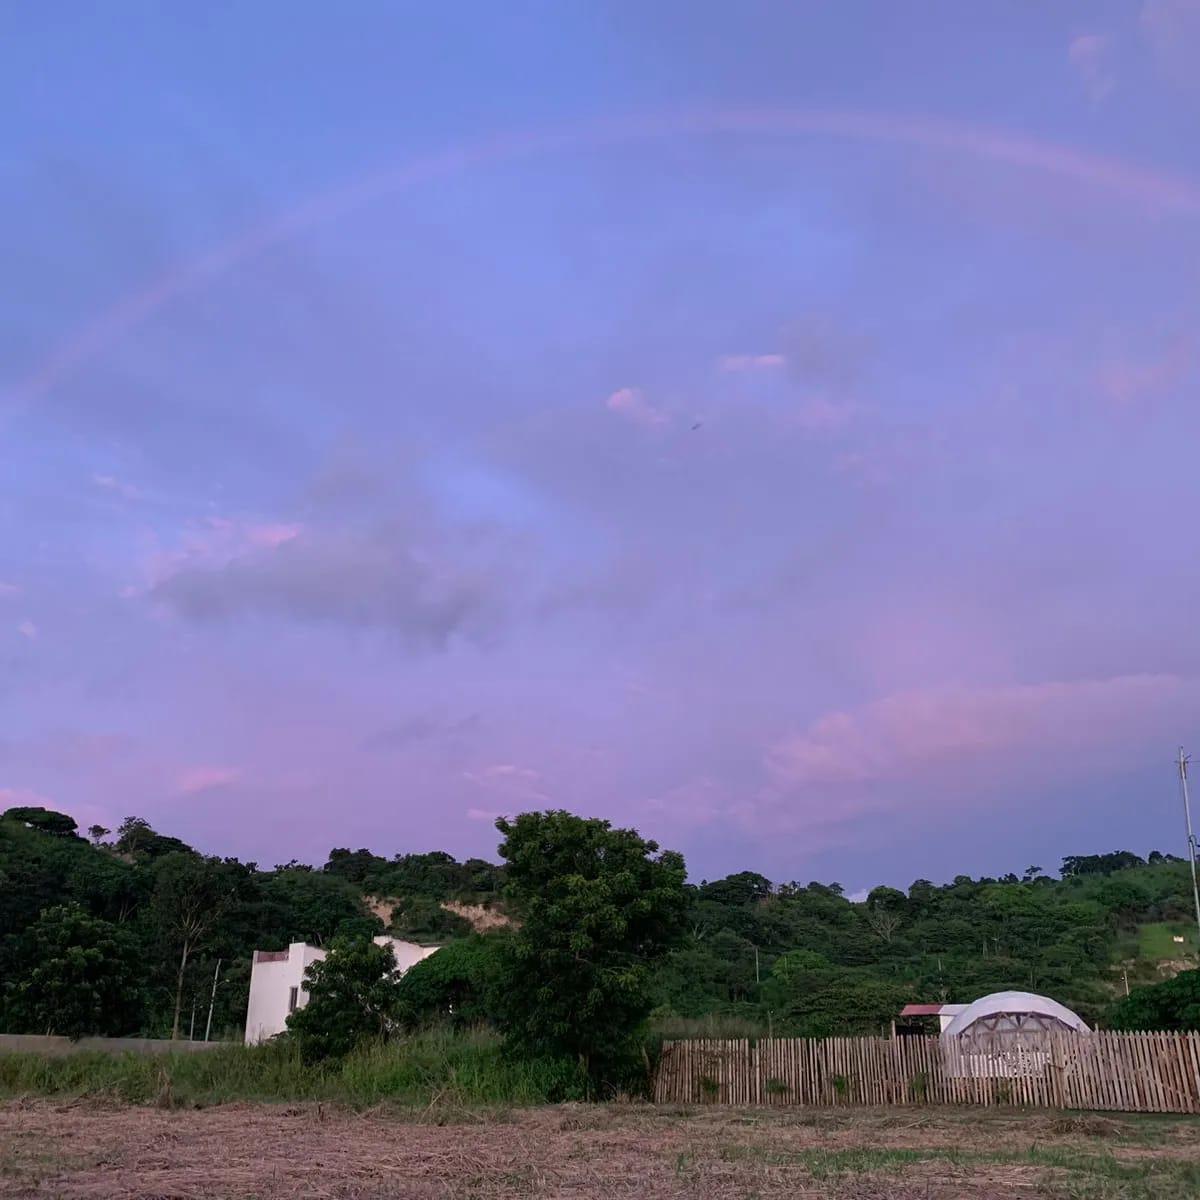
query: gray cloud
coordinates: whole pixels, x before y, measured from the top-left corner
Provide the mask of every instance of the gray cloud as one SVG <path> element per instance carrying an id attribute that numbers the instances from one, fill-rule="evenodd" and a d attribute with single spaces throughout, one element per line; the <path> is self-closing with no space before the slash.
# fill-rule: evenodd
<path id="1" fill-rule="evenodd" d="M 363 739 L 363 749 L 383 752 L 403 749 L 413 745 L 429 742 L 439 738 L 452 739 L 469 733 L 480 725 L 481 719 L 478 713 L 473 713 L 457 720 L 449 721 L 424 714 L 416 714 L 376 730 Z"/>
<path id="2" fill-rule="evenodd" d="M 301 621 L 394 631 L 415 646 L 442 647 L 455 635 L 479 636 L 494 624 L 500 602 L 496 579 L 487 573 L 429 559 L 388 529 L 372 534 L 304 534 L 278 546 L 253 551 L 216 566 L 186 566 L 156 585 L 153 595 L 188 620 L 213 623 L 251 615 L 290 617 Z"/>
<path id="3" fill-rule="evenodd" d="M 794 324 L 784 335 L 787 363 L 794 379 L 803 386 L 821 389 L 833 395 L 842 395 L 848 392 L 859 382 L 870 353 L 870 347 L 865 339 L 839 322 L 824 316 L 811 315 Z"/>

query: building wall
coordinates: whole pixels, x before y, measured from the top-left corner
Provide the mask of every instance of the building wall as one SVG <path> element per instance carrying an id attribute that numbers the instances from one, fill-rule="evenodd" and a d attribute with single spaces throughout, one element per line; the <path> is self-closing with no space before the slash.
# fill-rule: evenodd
<path id="1" fill-rule="evenodd" d="M 944 1032 L 955 1017 L 967 1007 L 965 1004 L 944 1004 L 939 1013 L 939 1032 Z"/>
<path id="2" fill-rule="evenodd" d="M 296 989 L 296 1007 L 303 1007 L 309 999 L 304 984 L 304 975 L 310 965 L 325 958 L 325 950 L 301 942 L 291 944 L 285 952 L 254 951 L 245 1030 L 245 1044 L 253 1045 L 284 1032 L 290 1009 L 292 989 Z M 402 973 L 437 950 L 438 946 L 425 946 L 384 936 L 374 938 L 377 945 L 391 943 L 398 968 Z"/>
<path id="3" fill-rule="evenodd" d="M 305 971 L 310 964 L 324 958 L 324 950 L 299 942 L 290 944 L 286 952 L 271 952 L 255 951 L 253 959 L 245 1031 L 246 1044 L 251 1045 L 268 1039 L 285 1030 L 292 988 L 296 989 L 297 1007 L 302 1007 L 308 1000 L 303 985 Z"/>

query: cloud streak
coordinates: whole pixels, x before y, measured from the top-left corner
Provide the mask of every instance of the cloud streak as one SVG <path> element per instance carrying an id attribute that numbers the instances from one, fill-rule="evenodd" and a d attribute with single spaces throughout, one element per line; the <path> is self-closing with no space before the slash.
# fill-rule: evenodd
<path id="1" fill-rule="evenodd" d="M 996 686 L 916 689 L 891 695 L 854 710 L 827 713 L 800 732 L 782 739 L 771 748 L 766 762 L 777 782 L 799 788 L 875 783 L 887 779 L 898 780 L 1007 754 L 1054 750 L 1061 765 L 1074 754 L 1122 753 L 1145 742 L 1171 707 L 1197 694 L 1195 683 L 1173 675 L 1148 675 Z"/>
<path id="2" fill-rule="evenodd" d="M 648 401 L 639 389 L 624 387 L 611 393 L 606 400 L 606 408 L 611 412 L 634 423 L 647 428 L 654 428 L 666 425 L 669 420 L 667 415 Z"/>
<path id="3" fill-rule="evenodd" d="M 241 768 L 215 765 L 198 765 L 186 768 L 180 772 L 175 781 L 175 794 L 185 796 L 193 796 L 226 787 L 238 781 L 242 775 Z"/>
<path id="4" fill-rule="evenodd" d="M 1111 39 L 1103 34 L 1089 33 L 1076 36 L 1069 44 L 1067 53 L 1068 61 L 1078 76 L 1087 95 L 1095 104 L 1104 99 L 1112 90 L 1115 84 L 1115 78 L 1110 63 Z"/>

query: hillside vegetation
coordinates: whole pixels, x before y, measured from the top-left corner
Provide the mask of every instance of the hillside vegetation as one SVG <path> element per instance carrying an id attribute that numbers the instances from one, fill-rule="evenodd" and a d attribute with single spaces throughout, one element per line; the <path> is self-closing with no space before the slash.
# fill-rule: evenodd
<path id="1" fill-rule="evenodd" d="M 327 945 L 335 936 L 386 932 L 420 941 L 461 944 L 462 952 L 423 963 L 428 1005 L 422 1017 L 448 1010 L 488 1018 L 478 987 L 492 943 L 515 935 L 502 918 L 521 919 L 534 896 L 506 896 L 506 866 L 436 852 L 383 855 L 336 847 L 318 869 L 295 862 L 272 867 L 207 857 L 136 818 L 84 840 L 63 815 L 22 808 L 0 817 L 0 1028 L 12 1032 L 188 1034 L 194 1010 L 197 1034 L 202 1035 L 219 960 L 213 1036 L 236 1032 L 244 1016 L 252 951 L 301 940 Z M 1187 864 L 1155 852 L 1146 859 L 1124 852 L 1066 858 L 1056 879 L 1036 868 L 994 880 L 958 876 L 945 885 L 918 879 L 905 891 L 879 886 L 860 904 L 849 901 L 836 884 L 774 883 L 750 871 L 686 887 L 687 921 L 652 974 L 659 1030 L 722 1029 L 816 1035 L 879 1032 L 907 1001 L 965 1001 L 999 988 L 1027 988 L 1051 994 L 1100 1022 L 1125 986 L 1153 982 L 1197 963 Z"/>

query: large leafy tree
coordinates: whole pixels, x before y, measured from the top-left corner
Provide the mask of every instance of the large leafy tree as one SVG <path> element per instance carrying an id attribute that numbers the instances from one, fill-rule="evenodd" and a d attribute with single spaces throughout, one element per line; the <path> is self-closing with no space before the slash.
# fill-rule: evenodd
<path id="1" fill-rule="evenodd" d="M 120 853 L 140 859 L 153 859 L 176 853 L 195 853 L 192 848 L 178 838 L 157 833 L 144 818 L 129 815 L 119 825 L 115 847 Z"/>
<path id="2" fill-rule="evenodd" d="M 36 806 L 19 806 L 8 809 L 0 815 L 0 819 L 17 821 L 31 828 L 55 835 L 72 837 L 77 835 L 77 822 L 68 815 Z"/>
<path id="3" fill-rule="evenodd" d="M 15 1031 L 66 1035 L 74 1039 L 87 1035 L 119 1035 L 137 1032 L 142 1013 L 144 971 L 141 948 L 129 933 L 104 920 L 93 917 L 78 905 L 68 904 L 48 908 L 17 938 L 4 985 L 5 1024 Z"/>
<path id="4" fill-rule="evenodd" d="M 636 1052 L 639 1028 L 653 1006 L 652 971 L 656 962 L 684 931 L 686 911 L 684 859 L 631 830 L 614 829 L 607 820 L 581 818 L 564 811 L 548 811 L 499 820 L 496 826 L 505 837 L 499 851 L 507 864 L 507 892 L 521 923 L 512 940 L 500 1014 L 508 1045 L 530 1054 L 572 1057 L 596 1083 L 614 1080 Z"/>
<path id="5" fill-rule="evenodd" d="M 509 933 L 503 931 L 482 935 L 475 935 L 452 942 L 408 969 L 400 979 L 397 1011 L 399 1019 L 409 1028 L 434 1023 L 448 1023 L 455 1028 L 493 1022 Z"/>
<path id="6" fill-rule="evenodd" d="M 347 880 L 336 875 L 291 868 L 277 871 L 265 877 L 262 888 L 263 910 L 258 919 L 259 936 L 279 945 L 301 940 L 319 946 L 328 945 L 335 936 L 357 926 L 374 933 L 382 932 L 382 922 L 366 912 L 360 891 Z"/>
<path id="7" fill-rule="evenodd" d="M 179 1036 L 183 991 L 189 961 L 217 931 L 223 918 L 233 908 L 241 888 L 247 881 L 248 869 L 235 861 L 201 857 L 189 852 L 175 852 L 166 855 L 155 863 L 155 883 L 151 900 L 153 913 L 168 948 L 177 955 L 172 1020 L 172 1039 Z"/>
<path id="8" fill-rule="evenodd" d="M 310 966 L 305 974 L 308 1002 L 288 1016 L 288 1029 L 299 1045 L 303 1057 L 309 1062 L 346 1055 L 362 1042 L 388 1036 L 394 1027 L 398 995 L 398 974 L 391 944 L 377 945 L 367 937 L 336 938 L 326 957 Z"/>
<path id="9" fill-rule="evenodd" d="M 1113 1007 L 1111 1023 L 1114 1028 L 1121 1030 L 1166 1031 L 1200 1031 L 1200 970 L 1189 970 L 1160 983 L 1134 989 Z"/>

